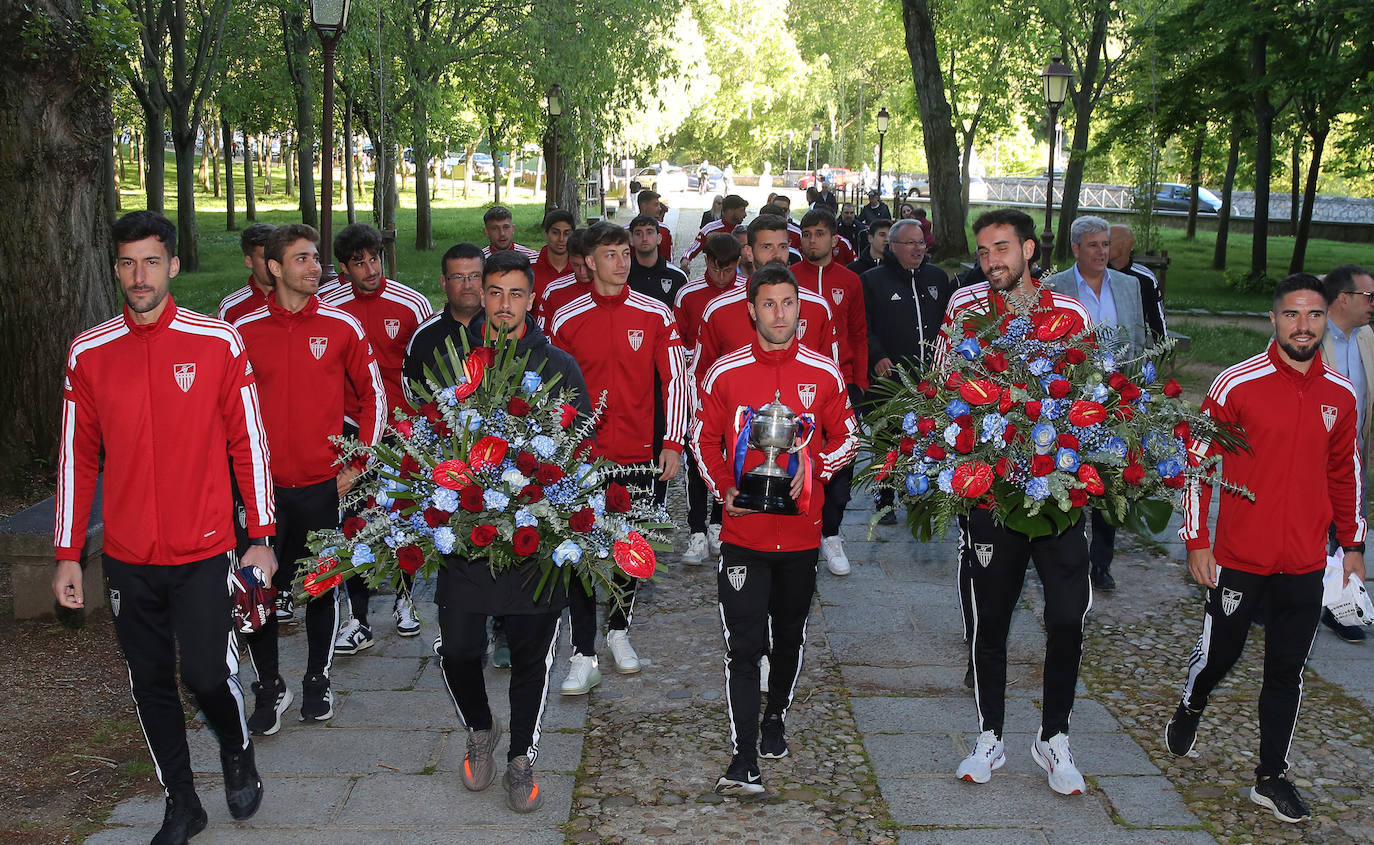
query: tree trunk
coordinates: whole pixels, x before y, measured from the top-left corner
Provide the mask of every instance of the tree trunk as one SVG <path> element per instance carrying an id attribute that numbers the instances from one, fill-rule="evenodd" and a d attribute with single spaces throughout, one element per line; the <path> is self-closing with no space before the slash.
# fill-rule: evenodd
<path id="1" fill-rule="evenodd" d="M 501 205 L 501 190 L 502 170 L 500 165 L 498 151 L 498 137 L 493 123 L 489 123 L 487 129 L 489 149 L 492 158 L 493 174 L 494 204 Z"/>
<path id="2" fill-rule="evenodd" d="M 1267 274 L 1267 243 L 1269 232 L 1269 220 L 1270 184 L 1272 171 L 1274 110 L 1270 98 L 1267 77 L 1267 32 L 1262 30 L 1253 37 L 1251 47 L 1251 77 L 1256 83 L 1252 101 L 1256 132 L 1255 147 L 1255 181 L 1253 227 L 1250 276 L 1258 278 Z"/>
<path id="3" fill-rule="evenodd" d="M 178 234 L 177 253 L 180 260 L 181 272 L 194 272 L 199 270 L 198 233 L 195 211 L 196 172 L 195 167 L 195 143 L 197 128 L 189 124 L 189 111 L 174 111 L 172 125 L 174 151 L 177 167 L 177 205 L 176 218 Z"/>
<path id="4" fill-rule="evenodd" d="M 218 138 L 208 120 L 205 133 L 207 142 L 213 142 L 214 146 L 213 154 L 209 157 L 211 161 L 212 193 L 217 199 L 221 196 L 220 173 L 220 155 L 221 151 Z"/>
<path id="5" fill-rule="evenodd" d="M 117 177 L 114 164 L 114 154 L 111 145 L 105 144 L 102 148 L 101 160 L 104 182 L 103 190 L 106 215 L 111 224 L 117 219 L 120 208 L 120 201 Z"/>
<path id="6" fill-rule="evenodd" d="M 116 136 L 115 146 L 116 150 L 119 170 L 118 175 L 119 182 L 122 184 L 127 179 L 126 170 L 126 162 L 122 137 L 122 129 L 120 135 Z"/>
<path id="7" fill-rule="evenodd" d="M 1305 261 L 1305 254 L 1309 238 L 1318 179 L 1325 143 L 1329 133 L 1329 124 L 1324 122 L 1318 127 L 1314 128 L 1311 135 L 1312 149 L 1302 201 L 1301 215 L 1295 231 L 1295 245 L 1289 269 L 1289 274 L 1301 272 Z"/>
<path id="8" fill-rule="evenodd" d="M 1201 163 L 1207 127 L 1205 123 L 1198 125 L 1196 132 L 1190 158 L 1190 195 L 1189 210 L 1185 236 L 1185 240 L 1194 240 L 1196 236 L 1201 180 Z"/>
<path id="9" fill-rule="evenodd" d="M 290 196 L 295 193 L 296 179 L 296 169 L 299 163 L 296 154 L 296 146 L 292 143 L 293 133 L 288 132 L 283 139 L 281 147 L 281 159 L 284 166 L 284 187 L 286 196 Z"/>
<path id="10" fill-rule="evenodd" d="M 161 110 L 150 111 L 145 109 L 145 156 L 146 174 L 145 179 L 146 209 L 160 214 L 164 212 L 165 206 L 165 112 Z"/>
<path id="11" fill-rule="evenodd" d="M 319 220 L 314 177 L 314 146 L 316 138 L 311 48 L 312 35 L 302 12 L 303 5 L 296 11 L 289 12 L 284 9 L 281 13 L 286 62 L 295 102 L 295 124 L 296 180 L 299 187 L 299 206 L 302 222 L 318 228 Z M 287 193 L 291 193 L 291 182 L 288 176 Z"/>
<path id="12" fill-rule="evenodd" d="M 1071 82 L 1070 97 L 1075 113 L 1075 123 L 1072 144 L 1064 179 L 1058 228 L 1053 255 L 1055 262 L 1062 264 L 1070 259 L 1070 228 L 1078 213 L 1083 171 L 1090 133 L 1090 122 L 1095 100 L 1101 61 L 1105 51 L 1108 19 L 1111 5 L 1110 0 L 1097 0 L 1093 26 L 1086 52 L 1081 78 Z"/>
<path id="13" fill-rule="evenodd" d="M 106 180 L 90 178 L 99 171 L 113 131 L 108 77 L 82 61 L 95 35 L 86 31 L 87 11 L 79 0 L 50 0 L 42 5 L 42 26 L 60 36 L 44 43 L 42 50 L 10 49 L 0 56 L 0 138 L 0 194 L 6 198 L 8 213 L 24 224 L 0 228 L 0 250 L 18 267 L 24 267 L 25 283 L 0 286 L 0 356 L 6 371 L 0 386 L 0 487 L 23 478 L 39 462 L 52 478 L 61 426 L 62 374 L 69 342 L 75 335 L 116 313 L 115 292 L 105 198 Z M 22 3 L 0 7 L 0 32 L 22 33 L 35 25 Z"/>
<path id="14" fill-rule="evenodd" d="M 356 164 L 354 142 L 354 132 L 351 103 L 346 98 L 344 117 L 344 168 L 347 220 L 350 225 L 356 223 L 356 207 L 355 190 Z"/>
<path id="15" fill-rule="evenodd" d="M 233 231 L 237 228 L 235 218 L 235 196 L 233 172 L 233 134 L 231 125 L 228 120 L 221 117 L 221 143 L 224 151 L 225 169 L 226 231 Z"/>
<path id="16" fill-rule="evenodd" d="M 432 204 L 429 188 L 429 177 L 428 162 L 429 158 L 428 115 L 423 97 L 416 97 L 411 104 L 412 130 L 412 148 L 415 161 L 416 224 L 415 241 L 415 250 L 422 251 L 433 249 Z"/>
<path id="17" fill-rule="evenodd" d="M 211 129 L 207 126 L 202 128 L 200 132 L 202 150 L 197 165 L 197 180 L 203 192 L 210 192 L 210 176 L 209 171 L 210 161 L 213 157 L 210 144 Z"/>
<path id="18" fill-rule="evenodd" d="M 1235 178 L 1238 167 L 1239 155 L 1243 125 L 1243 116 L 1238 112 L 1232 118 L 1227 162 L 1222 191 L 1222 206 L 1218 214 L 1218 225 L 1212 267 L 1216 270 L 1226 270 L 1229 226 L 1233 205 L 1232 201 Z"/>
<path id="19" fill-rule="evenodd" d="M 946 98 L 943 75 L 938 56 L 929 0 L 902 0 L 905 44 L 911 67 L 922 125 L 923 142 L 929 171 L 933 225 L 937 241 L 936 258 L 943 258 L 967 255 L 969 251 L 964 217 L 960 215 L 959 157 L 950 107 Z"/>
<path id="20" fill-rule="evenodd" d="M 134 159 L 134 164 L 138 177 L 140 191 L 146 189 L 146 173 L 144 167 L 144 158 L 143 137 L 135 131 L 132 136 L 131 153 Z"/>
<path id="21" fill-rule="evenodd" d="M 1296 233 L 1299 214 L 1299 196 L 1301 176 L 1301 155 L 1302 137 L 1300 128 L 1295 126 L 1294 137 L 1290 152 L 1290 231 Z"/>

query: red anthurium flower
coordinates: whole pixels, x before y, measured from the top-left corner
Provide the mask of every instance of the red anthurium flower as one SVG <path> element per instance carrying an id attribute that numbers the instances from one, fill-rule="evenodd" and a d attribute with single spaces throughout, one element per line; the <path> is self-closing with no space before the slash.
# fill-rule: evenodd
<path id="1" fill-rule="evenodd" d="M 317 568 L 305 577 L 303 584 L 304 591 L 313 597 L 318 596 L 340 584 L 343 576 L 337 571 L 340 561 L 336 558 L 319 559 Z"/>
<path id="2" fill-rule="evenodd" d="M 406 545 L 397 549 L 397 557 L 398 567 L 408 575 L 413 575 L 424 565 L 424 555 L 421 549 L 414 545 Z"/>
<path id="3" fill-rule="evenodd" d="M 1106 408 L 1099 403 L 1088 400 L 1077 400 L 1072 404 L 1068 416 L 1070 423 L 1081 428 L 1086 428 L 1092 425 L 1100 423 L 1106 420 L 1107 416 Z"/>
<path id="4" fill-rule="evenodd" d="M 898 455 L 896 450 L 887 453 L 882 467 L 875 476 L 876 480 L 881 481 L 887 478 L 891 470 L 895 465 Z M 931 448 L 934 448 L 933 443 Z M 929 449 L 926 453 L 929 454 Z"/>
<path id="5" fill-rule="evenodd" d="M 949 374 L 944 383 L 945 388 L 951 390 L 957 390 L 964 382 L 964 376 L 956 371 Z"/>
<path id="6" fill-rule="evenodd" d="M 1068 334 L 1075 322 L 1074 318 L 1061 312 L 1051 312 L 1048 317 L 1040 319 L 1035 327 L 1034 332 L 1036 339 L 1045 342 L 1050 342 L 1061 338 Z"/>
<path id="7" fill-rule="evenodd" d="M 463 366 L 463 380 L 455 386 L 455 396 L 460 402 L 472 395 L 480 386 L 487 364 L 483 358 L 487 357 L 478 354 L 478 350 L 474 350 L 465 360 Z"/>
<path id="8" fill-rule="evenodd" d="M 435 484 L 450 490 L 456 490 L 471 483 L 470 466 L 460 459 L 448 459 L 437 464 L 432 471 L 431 477 Z"/>
<path id="9" fill-rule="evenodd" d="M 1009 412 L 1016 404 L 1011 395 L 1011 391 L 1003 391 L 999 401 L 998 407 L 999 413 L 1005 414 Z"/>
<path id="10" fill-rule="evenodd" d="M 489 435 L 479 439 L 470 449 L 468 460 L 471 468 L 478 471 L 491 467 L 499 466 L 505 458 L 508 448 L 507 442 L 499 437 Z"/>
<path id="11" fill-rule="evenodd" d="M 959 391 L 960 397 L 970 404 L 975 406 L 993 404 L 1001 398 L 1002 390 L 1000 386 L 990 380 L 971 380 L 965 382 L 960 386 Z"/>
<path id="12" fill-rule="evenodd" d="M 1080 465 L 1077 473 L 1079 480 L 1083 482 L 1087 493 L 1091 495 L 1102 495 L 1105 491 L 1105 487 L 1101 478 L 1096 468 L 1085 463 Z"/>
<path id="13" fill-rule="evenodd" d="M 976 498 L 986 493 L 991 486 L 994 478 L 994 473 L 992 467 L 982 461 L 969 461 L 956 467 L 952 475 L 951 484 L 955 493 L 964 498 Z"/>
<path id="14" fill-rule="evenodd" d="M 628 575 L 638 578 L 650 578 L 655 571 L 656 561 L 653 549 L 645 538 L 636 532 L 631 531 L 623 541 L 616 541 L 613 545 L 613 560 Z"/>

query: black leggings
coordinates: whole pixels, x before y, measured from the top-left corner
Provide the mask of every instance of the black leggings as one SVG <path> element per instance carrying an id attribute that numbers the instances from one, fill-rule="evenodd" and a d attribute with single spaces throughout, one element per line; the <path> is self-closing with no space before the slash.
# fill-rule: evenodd
<path id="1" fill-rule="evenodd" d="M 1260 752 L 1256 776 L 1280 775 L 1288 769 L 1287 752 L 1291 744 L 1302 696 L 1302 671 L 1317 631 L 1321 613 L 1323 569 L 1299 575 L 1281 574 L 1259 575 L 1222 567 L 1216 587 L 1209 590 L 1205 604 L 1203 631 L 1191 655 L 1183 696 L 1184 703 L 1193 710 L 1204 708 L 1213 689 L 1227 674 L 1243 651 L 1256 604 L 1267 603 L 1263 680 L 1259 698 Z"/>
<path id="2" fill-rule="evenodd" d="M 238 677 L 238 653 L 233 634 L 229 585 L 230 557 L 222 554 L 202 561 L 175 566 L 133 565 L 103 556 L 115 632 L 128 667 L 137 714 L 155 764 L 157 775 L 168 795 L 184 796 L 195 793 L 185 729 L 186 719 L 175 678 L 179 648 L 181 679 L 194 695 L 221 745 L 226 751 L 248 748 L 249 736 L 245 721 L 243 694 Z"/>

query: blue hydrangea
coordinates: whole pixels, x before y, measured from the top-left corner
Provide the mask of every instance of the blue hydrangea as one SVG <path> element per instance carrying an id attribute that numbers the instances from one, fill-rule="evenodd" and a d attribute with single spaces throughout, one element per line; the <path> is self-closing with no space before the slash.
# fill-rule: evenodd
<path id="1" fill-rule="evenodd" d="M 453 386 L 449 386 L 440 390 L 436 395 L 435 399 L 449 406 L 455 406 L 460 403 L 456 396 L 456 388 Z"/>
<path id="2" fill-rule="evenodd" d="M 1142 444 L 1146 450 L 1153 454 L 1168 454 L 1172 452 L 1175 438 L 1155 429 L 1146 431 L 1142 439 Z"/>
<path id="3" fill-rule="evenodd" d="M 578 466 L 575 474 L 578 481 L 583 487 L 596 487 L 600 482 L 599 473 L 595 472 L 593 466 L 587 463 L 583 463 Z"/>
<path id="4" fill-rule="evenodd" d="M 1117 362 L 1112 354 L 1104 349 L 1099 356 L 1099 364 L 1104 373 L 1109 373 L 1117 369 Z"/>
<path id="5" fill-rule="evenodd" d="M 533 437 L 530 442 L 530 446 L 534 453 L 544 460 L 548 460 L 554 456 L 557 447 L 555 441 L 549 436 L 540 434 Z"/>
<path id="6" fill-rule="evenodd" d="M 554 549 L 552 557 L 555 564 L 560 567 L 570 563 L 577 563 L 581 559 L 583 552 L 580 546 L 570 539 L 564 541 Z"/>
<path id="7" fill-rule="evenodd" d="M 394 550 L 400 546 L 407 544 L 407 540 L 404 534 L 399 528 L 394 528 L 384 539 L 385 544 L 390 548 Z"/>
<path id="8" fill-rule="evenodd" d="M 958 399 L 953 399 L 945 406 L 945 412 L 950 419 L 954 419 L 964 414 L 969 413 L 969 405 L 965 402 Z"/>
<path id="9" fill-rule="evenodd" d="M 500 512 L 504 512 L 509 504 L 509 496 L 494 489 L 486 489 L 483 494 L 484 509 Z"/>
<path id="10" fill-rule="evenodd" d="M 983 349 L 976 338 L 966 338 L 956 346 L 955 351 L 965 359 L 971 361 L 978 357 Z"/>
<path id="11" fill-rule="evenodd" d="M 598 493 L 588 498 L 588 505 L 598 517 L 603 515 L 605 508 L 605 498 L 604 494 Z"/>
<path id="12" fill-rule="evenodd" d="M 1093 387 L 1091 395 L 1091 400 L 1104 405 L 1110 397 L 1110 389 L 1104 384 L 1100 382 Z"/>
<path id="13" fill-rule="evenodd" d="M 538 521 L 528 508 L 520 508 L 515 513 L 514 518 L 516 527 L 537 526 Z"/>
<path id="14" fill-rule="evenodd" d="M 1055 465 L 1058 470 L 1066 472 L 1076 472 L 1080 464 L 1079 454 L 1076 450 L 1067 448 L 1060 448 L 1056 454 L 1055 461 Z"/>
<path id="15" fill-rule="evenodd" d="M 1050 399 L 1042 400 L 1041 407 L 1041 414 L 1044 418 L 1053 420 L 1057 419 L 1066 413 L 1070 405 L 1069 400 L 1065 399 L 1060 400 Z"/>
<path id="16" fill-rule="evenodd" d="M 452 513 L 458 510 L 460 501 L 460 497 L 456 491 L 441 487 L 436 487 L 431 497 L 431 501 L 434 508 Z"/>
<path id="17" fill-rule="evenodd" d="M 542 378 L 536 371 L 526 370 L 523 375 L 521 383 L 521 390 L 531 394 L 538 390 L 542 383 Z"/>
<path id="18" fill-rule="evenodd" d="M 443 554 L 448 554 L 452 552 L 456 543 L 456 536 L 452 529 L 446 525 L 435 530 L 433 536 L 433 542 L 436 550 Z"/>
<path id="19" fill-rule="evenodd" d="M 1029 369 L 1032 374 L 1038 377 L 1042 377 L 1050 373 L 1053 369 L 1053 364 L 1049 359 L 1041 357 L 1030 363 Z"/>
<path id="20" fill-rule="evenodd" d="M 947 467 L 940 472 L 937 481 L 937 485 L 942 492 L 949 494 L 953 494 L 952 479 L 954 471 L 954 467 Z"/>
<path id="21" fill-rule="evenodd" d="M 1037 423 L 1031 430 L 1031 439 L 1037 454 L 1048 454 L 1057 439 L 1057 432 L 1053 425 L 1046 423 Z"/>
<path id="22" fill-rule="evenodd" d="M 1035 501 L 1040 501 L 1049 497 L 1050 493 L 1049 481 L 1044 477 L 1031 477 L 1026 480 L 1025 487 L 1026 495 Z"/>
<path id="23" fill-rule="evenodd" d="M 1128 452 L 1128 447 L 1125 441 L 1120 437 L 1114 435 L 1108 439 L 1102 448 L 1103 452 L 1110 454 L 1119 459 L 1125 460 Z"/>
<path id="24" fill-rule="evenodd" d="M 918 433 L 919 416 L 914 412 L 908 412 L 903 419 L 902 427 L 904 432 L 908 435 L 914 435 Z"/>
<path id="25" fill-rule="evenodd" d="M 1151 393 L 1144 391 L 1142 391 L 1136 403 L 1138 405 L 1143 405 L 1149 403 L 1151 399 Z"/>
<path id="26" fill-rule="evenodd" d="M 1157 371 L 1155 365 L 1152 361 L 1147 361 L 1142 369 L 1142 372 L 1140 380 L 1141 384 L 1148 385 L 1154 382 L 1157 377 Z"/>
<path id="27" fill-rule="evenodd" d="M 1182 462 L 1175 458 L 1170 458 L 1156 463 L 1156 470 L 1161 478 L 1171 478 L 1180 474 L 1183 469 Z"/>
<path id="28" fill-rule="evenodd" d="M 415 531 L 426 535 L 430 530 L 423 516 L 418 512 L 410 516 L 409 523 L 410 527 Z"/>
<path id="29" fill-rule="evenodd" d="M 383 508 L 388 508 L 392 505 L 394 500 L 388 494 L 386 490 L 380 490 L 375 494 L 374 498 L 377 505 Z"/>
<path id="30" fill-rule="evenodd" d="M 906 476 L 905 483 L 906 489 L 909 495 L 918 496 L 925 494 L 929 489 L 929 479 L 924 473 L 911 473 Z"/>
<path id="31" fill-rule="evenodd" d="M 961 430 L 961 428 L 957 423 L 952 423 L 943 430 L 943 437 L 945 441 L 950 447 L 954 447 Z"/>
<path id="32" fill-rule="evenodd" d="M 993 412 L 985 416 L 982 421 L 980 438 L 981 442 L 992 442 L 1000 447 L 1008 422 L 1001 414 Z"/>
<path id="33" fill-rule="evenodd" d="M 474 409 L 466 409 L 459 413 L 458 422 L 460 426 L 466 427 L 468 431 L 475 432 L 481 428 L 483 421 L 482 415 Z"/>
<path id="34" fill-rule="evenodd" d="M 366 544 L 356 544 L 352 550 L 352 561 L 355 566 L 375 562 L 375 556 L 372 550 Z"/>

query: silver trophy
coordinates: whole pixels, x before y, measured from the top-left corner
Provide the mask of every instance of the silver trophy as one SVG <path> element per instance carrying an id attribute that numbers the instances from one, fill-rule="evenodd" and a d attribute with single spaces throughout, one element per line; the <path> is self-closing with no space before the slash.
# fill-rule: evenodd
<path id="1" fill-rule="evenodd" d="M 799 452 L 806 448 L 814 432 L 814 427 L 809 431 L 805 439 L 798 442 L 798 415 L 781 402 L 780 392 L 775 392 L 774 400 L 757 411 L 752 420 L 748 446 L 763 452 L 765 456 L 764 462 L 738 479 L 738 493 L 734 501 L 736 507 L 770 513 L 789 515 L 799 513 L 799 507 L 789 492 L 793 476 L 777 462 L 781 455 Z"/>

